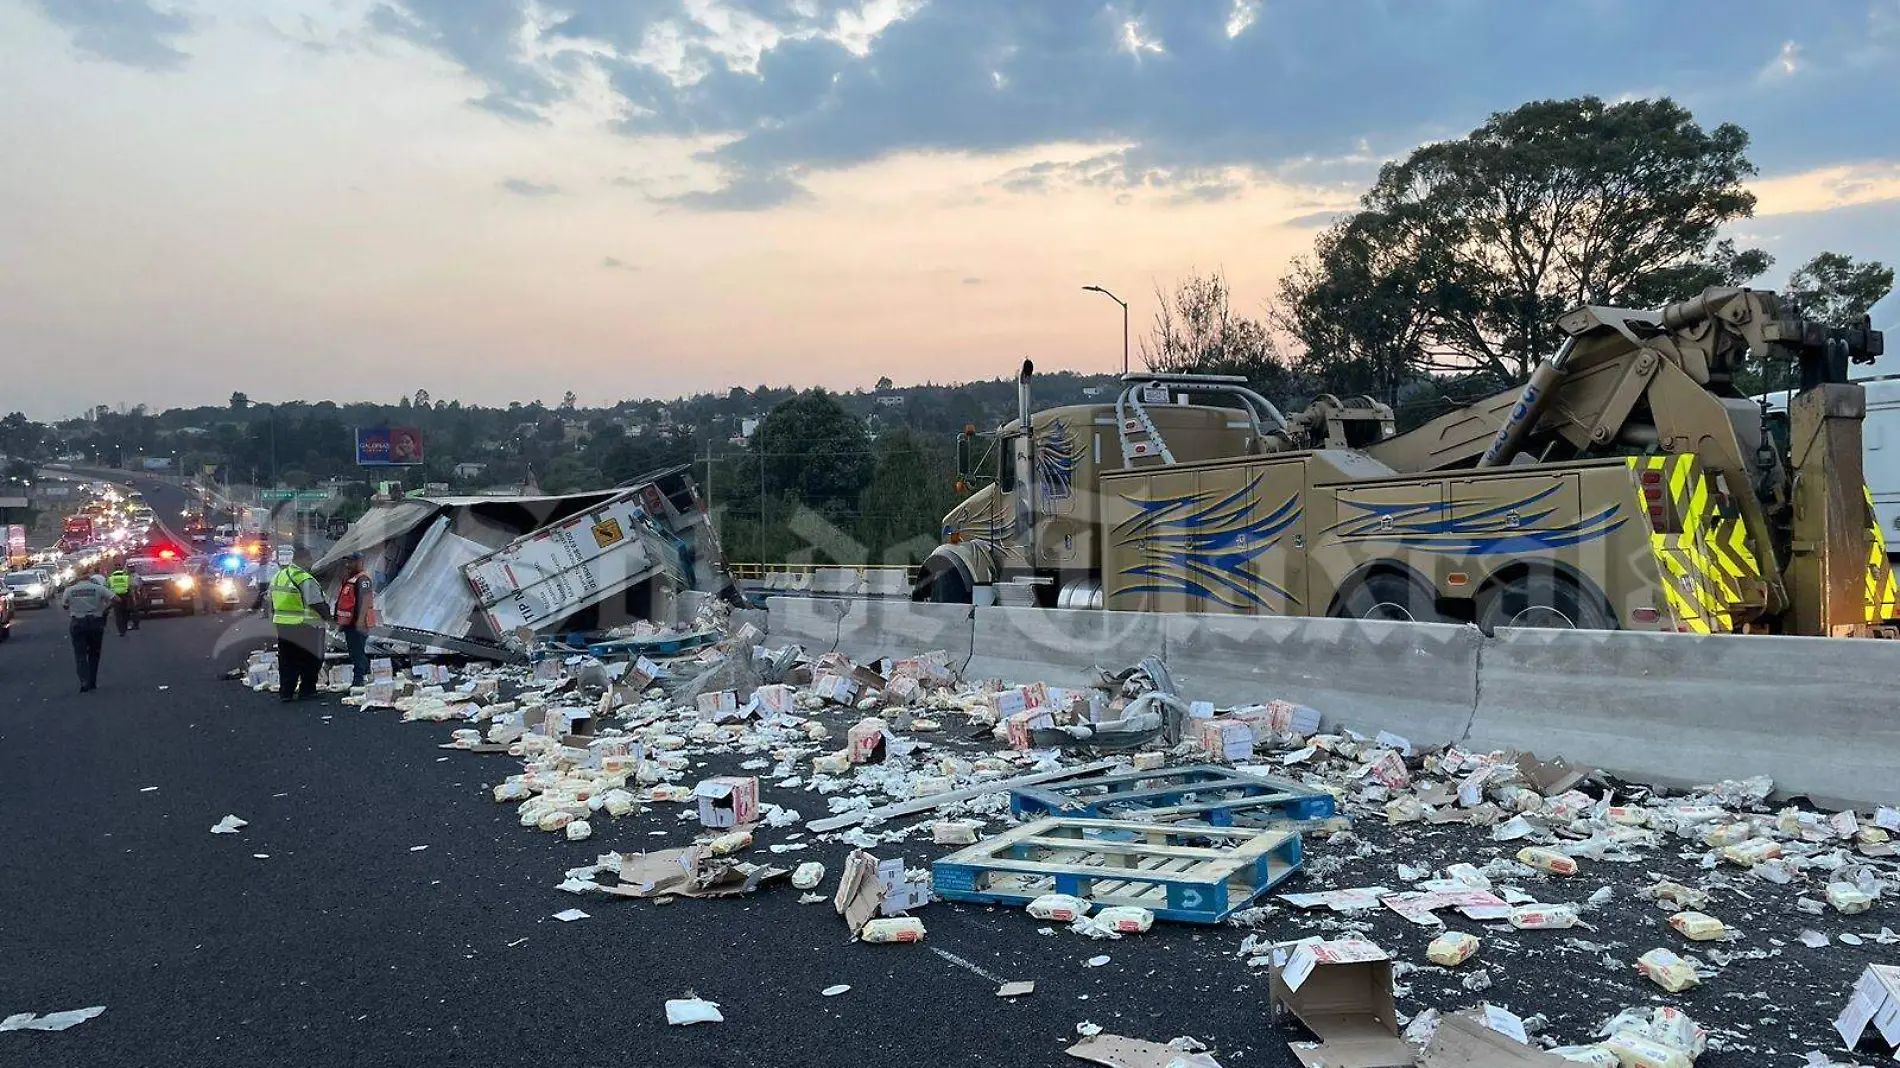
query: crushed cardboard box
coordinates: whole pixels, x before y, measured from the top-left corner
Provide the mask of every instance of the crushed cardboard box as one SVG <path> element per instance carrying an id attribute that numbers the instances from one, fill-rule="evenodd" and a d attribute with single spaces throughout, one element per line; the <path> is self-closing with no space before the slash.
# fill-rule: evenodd
<path id="1" fill-rule="evenodd" d="M 1275 1019 L 1291 1015 L 1320 1041 L 1291 1044 L 1295 1056 L 1308 1068 L 1406 1068 L 1415 1064 L 1414 1050 L 1400 1035 L 1393 993 L 1393 967 L 1389 956 L 1374 943 L 1355 940 L 1327 941 L 1316 938 L 1273 946 L 1271 955 L 1270 1010 Z"/>

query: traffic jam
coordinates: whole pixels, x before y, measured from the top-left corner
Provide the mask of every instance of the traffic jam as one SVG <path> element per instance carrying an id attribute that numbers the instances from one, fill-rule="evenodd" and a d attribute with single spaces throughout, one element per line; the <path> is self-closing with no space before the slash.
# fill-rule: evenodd
<path id="1" fill-rule="evenodd" d="M 270 556 L 268 525 L 245 508 L 229 516 L 189 508 L 181 515 L 176 535 L 160 522 L 140 492 L 103 482 L 85 484 L 83 504 L 63 521 L 56 541 L 35 549 L 21 537 L 12 537 L 0 576 L 0 642 L 10 637 L 15 627 L 31 625 L 35 612 L 59 607 L 64 590 L 87 575 L 101 575 L 121 601 L 133 628 L 143 619 L 242 610 L 254 601 L 258 575 Z"/>

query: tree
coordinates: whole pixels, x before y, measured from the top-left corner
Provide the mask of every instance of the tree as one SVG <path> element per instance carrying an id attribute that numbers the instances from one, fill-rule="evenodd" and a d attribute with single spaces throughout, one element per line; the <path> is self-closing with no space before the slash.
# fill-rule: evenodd
<path id="1" fill-rule="evenodd" d="M 1217 271 L 1205 275 L 1191 274 L 1179 283 L 1171 296 L 1156 288 L 1157 309 L 1151 335 L 1141 341 L 1141 354 L 1148 369 L 1159 372 L 1241 375 L 1254 389 L 1270 396 L 1283 390 L 1290 377 L 1263 322 L 1233 313 L 1230 288 L 1223 274 Z"/>
<path id="2" fill-rule="evenodd" d="M 816 388 L 774 407 L 762 422 L 750 446 L 762 461 L 769 493 L 793 493 L 798 500 L 842 525 L 854 510 L 872 472 L 871 442 L 861 419 L 849 412 L 832 393 Z"/>
<path id="3" fill-rule="evenodd" d="M 246 393 L 239 391 L 233 391 L 230 396 L 228 404 L 230 410 L 241 413 L 247 411 L 251 403 Z"/>
<path id="4" fill-rule="evenodd" d="M 1313 256 L 1295 258 L 1291 272 L 1279 281 L 1277 302 L 1271 314 L 1274 325 L 1300 345 L 1296 366 L 1328 391 L 1346 395 L 1369 394 L 1395 406 L 1403 385 L 1419 377 L 1427 317 L 1424 312 L 1429 283 L 1410 257 L 1396 256 L 1354 219 L 1335 224 L 1317 238 Z"/>
<path id="5" fill-rule="evenodd" d="M 565 391 L 559 406 L 559 410 L 563 412 L 572 412 L 577 408 L 578 399 L 576 394 L 572 389 Z"/>
<path id="6" fill-rule="evenodd" d="M 877 381 L 874 387 L 874 391 L 880 393 L 894 389 L 894 382 L 887 376 L 881 376 Z"/>
<path id="7" fill-rule="evenodd" d="M 1895 271 L 1876 260 L 1857 264 L 1851 256 L 1823 251 L 1791 274 L 1787 289 L 1806 317 L 1835 326 L 1857 325 L 1870 313 L 1871 308 L 1891 292 L 1895 278 Z"/>
<path id="8" fill-rule="evenodd" d="M 425 389 L 420 388 L 415 391 L 413 399 L 413 407 L 421 409 L 427 409 L 431 407 L 431 397 L 429 392 Z"/>
<path id="9" fill-rule="evenodd" d="M 1360 356 L 1388 360 L 1401 355 L 1419 372 L 1480 370 L 1500 383 L 1515 380 L 1558 346 L 1557 316 L 1580 303 L 1654 306 L 1693 295 L 1709 285 L 1743 282 L 1767 269 L 1769 256 L 1716 239 L 1722 225 L 1752 215 L 1755 199 L 1743 183 L 1757 171 L 1746 155 L 1748 134 L 1731 123 L 1704 132 L 1688 111 L 1668 98 L 1610 104 L 1588 97 L 1534 102 L 1492 117 L 1466 137 L 1424 146 L 1402 161 L 1385 165 L 1355 214 L 1330 233 L 1352 253 L 1342 259 L 1321 248 L 1309 276 L 1290 275 L 1281 300 L 1321 324 L 1351 321 L 1347 305 L 1371 283 L 1387 310 L 1359 323 Z M 1400 317 L 1380 325 L 1405 298 L 1416 302 L 1419 322 Z M 1330 335 L 1316 327 L 1306 346 Z"/>
<path id="10" fill-rule="evenodd" d="M 877 440 L 875 468 L 861 499 L 858 538 L 868 549 L 872 561 L 893 564 L 919 563 L 937 544 L 942 516 L 956 504 L 951 458 L 941 450 L 933 450 L 929 441 L 905 426 L 885 431 Z"/>

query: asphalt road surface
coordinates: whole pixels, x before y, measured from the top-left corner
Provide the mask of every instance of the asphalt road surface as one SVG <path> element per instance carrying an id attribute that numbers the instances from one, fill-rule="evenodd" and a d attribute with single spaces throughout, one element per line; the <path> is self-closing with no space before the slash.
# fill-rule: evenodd
<path id="1" fill-rule="evenodd" d="M 667 1066 L 1059 1063 L 1079 1020 L 1159 1041 L 1182 1033 L 1260 1048 L 1241 1064 L 1293 1064 L 1265 1021 L 1264 982 L 1202 940 L 1237 943 L 1238 933 L 1172 926 L 1138 945 L 1036 935 L 1034 921 L 995 909 L 929 906 L 929 942 L 915 946 L 852 946 L 830 905 L 799 906 L 787 885 L 744 899 L 657 905 L 556 892 L 563 871 L 607 850 L 687 842 L 691 831 L 671 818 L 622 821 L 580 844 L 518 827 L 512 805 L 495 805 L 486 792 L 519 762 L 437 749 L 451 727 L 405 723 L 328 701 L 288 706 L 210 675 L 207 658 L 224 618 L 153 619 L 125 640 L 108 634 L 99 691 L 79 695 L 59 615 L 30 612 L 0 657 L 0 863 L 0 1016 L 105 1005 L 105 1014 L 65 1032 L 0 1033 L 0 1064 L 125 1066 L 522 1064 Z M 662 1002 L 690 990 L 725 1007 L 724 1025 L 668 1029 Z M 999 979 L 1037 979 L 1036 995 L 1013 1003 L 993 996 Z M 228 812 L 251 822 L 239 835 L 211 835 L 208 829 Z M 578 905 L 592 918 L 564 924 L 551 915 Z M 1094 969 L 1082 962 L 1104 951 L 1116 960 Z M 835 983 L 853 986 L 840 998 L 819 995 Z"/>
<path id="2" fill-rule="evenodd" d="M 784 883 L 745 898 L 656 904 L 557 892 L 563 872 L 603 853 L 687 844 L 697 826 L 671 805 L 621 820 L 595 819 L 596 836 L 581 844 L 518 827 L 513 805 L 495 805 L 488 793 L 519 761 L 440 749 L 452 724 L 410 724 L 328 700 L 289 706 L 212 676 L 211 654 L 233 617 L 156 618 L 127 639 L 107 636 L 99 691 L 79 695 L 61 612 L 25 610 L 0 660 L 0 1017 L 104 1005 L 107 1012 L 64 1033 L 0 1032 L 0 1066 L 531 1065 L 602 1066 L 1060 1065 L 1081 1021 L 1154 1042 L 1187 1034 L 1211 1045 L 1226 1068 L 1291 1068 L 1294 1029 L 1269 1022 L 1265 974 L 1236 955 L 1245 931 L 1161 923 L 1143 937 L 1096 943 L 1009 910 L 936 903 L 919 912 L 930 932 L 922 946 L 853 945 L 829 904 L 802 905 Z M 1829 1024 L 1861 967 L 1893 957 L 1870 937 L 1893 918 L 1801 915 L 1793 902 L 1815 886 L 1779 888 L 1697 868 L 1698 851 L 1668 845 L 1637 864 L 1595 865 L 1553 894 L 1574 902 L 1610 885 L 1614 897 L 1578 932 L 1501 933 L 1452 919 L 1486 940 L 1478 961 L 1457 972 L 1422 967 L 1402 974 L 1401 1011 L 1464 1009 L 1486 1000 L 1550 1018 L 1553 1034 L 1576 1043 L 1619 1007 L 1679 1003 L 1721 1039 L 1700 1068 L 1800 1064 L 1800 1051 L 1838 1049 Z M 1634 956 L 1657 945 L 1688 949 L 1661 927 L 1662 913 L 1634 894 L 1659 874 L 1694 884 L 1713 874 L 1733 881 L 1712 910 L 1745 932 L 1732 951 L 1757 953 L 1673 999 L 1634 975 Z M 1401 884 L 1397 866 L 1485 860 L 1514 850 L 1461 829 L 1392 830 L 1365 818 L 1356 837 L 1307 844 L 1314 868 L 1286 890 Z M 1259 933 L 1273 940 L 1359 929 L 1403 961 L 1420 962 L 1429 933 L 1383 911 L 1359 918 L 1280 914 Z M 690 991 L 724 1006 L 725 1024 L 668 1028 L 662 1002 Z M 1804 928 L 1868 935 L 1864 945 L 1807 950 L 1793 936 Z M 847 847 L 826 843 L 775 858 L 786 866 L 820 858 L 835 877 Z M 878 849 L 921 865 L 947 851 L 924 840 Z M 768 790 L 766 800 L 823 815 L 814 794 Z M 1035 995 L 1012 1001 L 993 996 L 1000 981 L 1035 980 Z M 760 833 L 760 845 L 809 843 L 797 827 Z M 227 812 L 251 822 L 237 836 L 208 833 Z M 562 924 L 552 914 L 576 906 L 592 917 Z"/>

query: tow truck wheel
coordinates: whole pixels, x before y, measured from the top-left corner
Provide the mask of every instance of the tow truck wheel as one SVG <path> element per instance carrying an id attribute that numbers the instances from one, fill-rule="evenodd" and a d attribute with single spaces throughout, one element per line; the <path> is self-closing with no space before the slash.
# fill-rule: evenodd
<path id="1" fill-rule="evenodd" d="M 1376 571 L 1359 580 L 1341 602 L 1338 614 L 1350 618 L 1396 621 L 1440 623 L 1453 621 L 1437 609 L 1433 592 L 1405 575 L 1394 571 Z"/>
<path id="2" fill-rule="evenodd" d="M 1574 579 L 1557 572 L 1537 571 L 1522 575 L 1490 590 L 1480 597 L 1477 609 L 1477 623 L 1487 635 L 1500 627 L 1523 628 L 1603 630 L 1615 629 L 1615 620 L 1596 594 L 1581 587 Z"/>
<path id="3" fill-rule="evenodd" d="M 954 567 L 946 567 L 933 573 L 925 599 L 931 603 L 969 604 L 973 599 L 973 593 L 959 570 Z"/>

